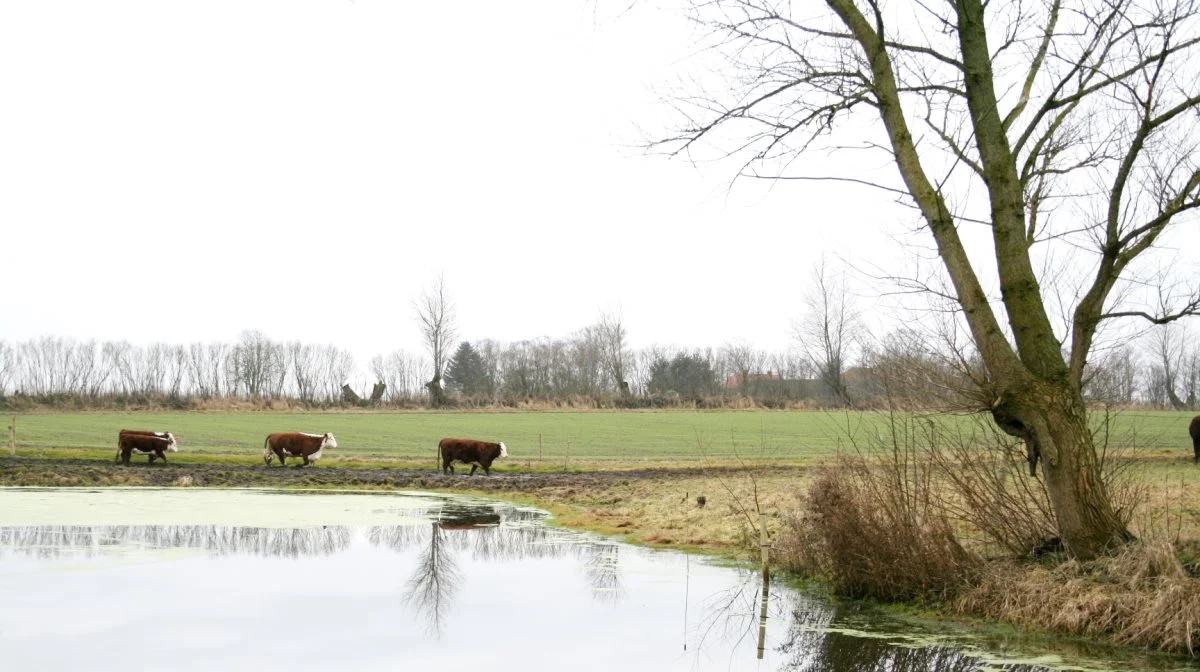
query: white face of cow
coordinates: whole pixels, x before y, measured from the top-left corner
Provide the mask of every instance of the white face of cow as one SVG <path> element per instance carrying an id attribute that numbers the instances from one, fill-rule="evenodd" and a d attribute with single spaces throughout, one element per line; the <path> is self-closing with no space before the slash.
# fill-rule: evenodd
<path id="1" fill-rule="evenodd" d="M 337 444 L 334 435 L 331 433 L 326 433 L 323 438 L 320 450 L 327 448 L 337 448 Z"/>
<path id="2" fill-rule="evenodd" d="M 500 447 L 500 453 L 498 457 L 503 458 L 508 456 L 507 450 L 505 444 L 501 441 L 499 445 Z"/>
<path id="3" fill-rule="evenodd" d="M 175 438 L 171 432 L 167 432 L 165 437 L 168 441 L 167 452 L 177 452 L 178 450 L 177 442 Z"/>

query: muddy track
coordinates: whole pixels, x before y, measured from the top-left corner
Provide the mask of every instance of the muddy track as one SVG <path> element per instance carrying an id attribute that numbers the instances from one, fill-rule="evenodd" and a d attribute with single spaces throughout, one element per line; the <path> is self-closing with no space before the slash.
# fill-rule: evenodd
<path id="1" fill-rule="evenodd" d="M 0 485 L 118 486 L 123 485 L 157 486 L 312 487 L 362 488 L 367 487 L 404 488 L 436 490 L 471 490 L 489 492 L 535 492 L 541 489 L 609 484 L 642 480 L 709 476 L 730 470 L 707 467 L 610 471 L 592 471 L 581 473 L 508 473 L 494 470 L 491 476 L 458 474 L 444 475 L 431 469 L 333 467 L 329 466 L 291 467 L 267 467 L 259 465 L 237 465 L 160 463 L 153 465 L 135 462 L 127 466 L 100 460 L 70 459 L 0 458 Z"/>

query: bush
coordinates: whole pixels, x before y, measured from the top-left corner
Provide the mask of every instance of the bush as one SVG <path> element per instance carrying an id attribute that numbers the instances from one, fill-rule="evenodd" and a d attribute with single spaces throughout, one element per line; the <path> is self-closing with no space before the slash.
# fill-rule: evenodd
<path id="1" fill-rule="evenodd" d="M 836 468 L 823 472 L 811 486 L 806 497 L 807 513 L 784 518 L 785 530 L 780 543 L 781 563 L 785 569 L 828 580 L 840 595 L 895 601 L 947 598 L 974 579 L 981 563 L 960 544 L 949 521 L 937 508 L 927 463 L 911 461 L 907 453 L 900 451 L 878 459 L 841 455 Z"/>

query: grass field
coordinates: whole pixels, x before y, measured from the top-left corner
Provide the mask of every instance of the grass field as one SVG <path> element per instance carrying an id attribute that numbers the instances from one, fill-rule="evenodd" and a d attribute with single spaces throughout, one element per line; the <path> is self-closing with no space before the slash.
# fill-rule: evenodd
<path id="1" fill-rule="evenodd" d="M 887 430 L 886 418 L 879 413 L 795 411 L 584 411 L 576 412 L 497 412 L 161 413 L 57 413 L 16 415 L 18 455 L 97 454 L 115 451 L 117 431 L 123 427 L 172 431 L 180 442 L 180 459 L 239 455 L 259 459 L 266 434 L 277 431 L 335 432 L 339 446 L 327 459 L 434 459 L 437 442 L 443 437 L 456 436 L 506 442 L 513 462 L 610 461 L 725 461 L 738 458 L 795 463 L 821 461 L 856 442 L 861 444 Z M 1138 447 L 1146 457 L 1184 458 L 1192 452 L 1186 429 L 1192 414 L 1165 412 L 1123 412 L 1114 421 L 1116 441 Z"/>

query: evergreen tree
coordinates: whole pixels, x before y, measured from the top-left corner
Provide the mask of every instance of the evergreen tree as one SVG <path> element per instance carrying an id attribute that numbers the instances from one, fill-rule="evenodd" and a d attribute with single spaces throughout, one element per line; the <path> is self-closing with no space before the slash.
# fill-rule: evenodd
<path id="1" fill-rule="evenodd" d="M 687 398 L 698 399 L 712 393 L 716 386 L 715 374 L 708 360 L 700 356 L 681 353 L 670 360 L 660 358 L 653 363 L 650 370 L 651 376 L 648 387 L 652 393 L 662 393 L 673 391 Z"/>
<path id="2" fill-rule="evenodd" d="M 485 365 L 481 356 L 468 342 L 464 341 L 460 345 L 449 362 L 444 377 L 448 388 L 465 396 L 474 396 L 489 393 L 488 379 Z"/>

